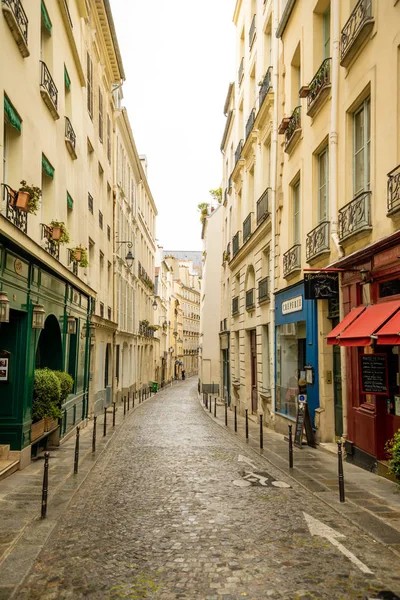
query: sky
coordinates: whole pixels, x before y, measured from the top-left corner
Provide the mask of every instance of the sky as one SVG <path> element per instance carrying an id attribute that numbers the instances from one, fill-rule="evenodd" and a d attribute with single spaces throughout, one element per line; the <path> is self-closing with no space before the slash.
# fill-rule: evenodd
<path id="1" fill-rule="evenodd" d="M 123 88 L 124 104 L 127 108 L 138 152 L 147 156 L 149 185 L 158 210 L 156 237 L 159 245 L 170 250 L 198 250 L 202 248 L 200 214 L 196 205 L 210 200 L 209 190 L 220 187 L 222 175 L 222 157 L 220 146 L 226 119 L 222 113 L 230 81 L 234 81 L 234 26 L 232 22 L 235 0 L 201 0 L 197 2 L 190 0 L 110 0 L 126 77 Z"/>

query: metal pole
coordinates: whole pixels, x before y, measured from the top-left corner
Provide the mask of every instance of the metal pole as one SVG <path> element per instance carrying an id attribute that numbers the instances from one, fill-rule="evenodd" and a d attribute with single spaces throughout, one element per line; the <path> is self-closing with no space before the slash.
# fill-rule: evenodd
<path id="1" fill-rule="evenodd" d="M 107 407 L 104 407 L 104 415 L 103 432 L 103 436 L 106 436 L 107 424 Z"/>
<path id="2" fill-rule="evenodd" d="M 135 404 L 135 400 L 136 392 L 135 390 L 132 394 L 132 408 L 134 408 Z"/>
<path id="3" fill-rule="evenodd" d="M 237 407 L 235 404 L 234 409 L 234 429 L 236 433 L 237 431 Z"/>
<path id="4" fill-rule="evenodd" d="M 94 416 L 93 421 L 93 426 L 92 445 L 92 452 L 95 452 L 96 450 L 96 432 L 97 420 L 97 416 Z"/>
<path id="5" fill-rule="evenodd" d="M 227 402 L 225 402 L 225 426 L 228 426 L 228 413 L 227 409 L 228 407 Z"/>
<path id="6" fill-rule="evenodd" d="M 126 396 L 124 396 L 123 405 L 124 403 L 124 417 L 126 414 Z"/>
<path id="7" fill-rule="evenodd" d="M 113 402 L 113 413 L 112 426 L 115 427 L 116 415 L 116 402 Z"/>
<path id="8" fill-rule="evenodd" d="M 130 392 L 128 392 L 127 399 L 127 409 L 129 412 L 130 406 Z"/>
<path id="9" fill-rule="evenodd" d="M 209 400 L 208 394 L 206 394 L 205 399 L 205 406 L 207 410 L 208 408 L 208 398 Z"/>
<path id="10" fill-rule="evenodd" d="M 216 412 L 217 412 L 216 410 L 217 400 L 215 395 L 214 400 L 214 416 L 216 419 Z"/>
<path id="11" fill-rule="evenodd" d="M 212 408 L 212 398 L 210 394 L 209 399 L 209 411 L 211 414 Z"/>
<path id="12" fill-rule="evenodd" d="M 41 516 L 42 519 L 46 518 L 47 508 L 48 485 L 48 477 L 49 461 L 50 453 L 45 451 L 44 456 L 45 458 L 44 465 L 43 483 L 42 492 Z"/>
<path id="13" fill-rule="evenodd" d="M 245 421 L 246 435 L 246 439 L 250 438 L 249 437 L 248 420 L 248 409 L 245 409 Z"/>
<path id="14" fill-rule="evenodd" d="M 75 446 L 74 465 L 74 474 L 78 474 L 79 458 L 79 437 L 80 429 L 79 425 L 76 429 L 76 442 Z"/>
<path id="15" fill-rule="evenodd" d="M 260 414 L 260 449 L 263 449 L 263 416 L 264 415 Z"/>
<path id="16" fill-rule="evenodd" d="M 289 429 L 289 468 L 293 468 L 293 445 L 292 430 L 292 426 L 290 423 L 288 427 Z"/>
<path id="17" fill-rule="evenodd" d="M 339 492 L 340 502 L 343 503 L 345 502 L 344 475 L 343 470 L 342 445 L 341 441 L 337 441 L 338 449 L 338 470 L 339 488 Z"/>

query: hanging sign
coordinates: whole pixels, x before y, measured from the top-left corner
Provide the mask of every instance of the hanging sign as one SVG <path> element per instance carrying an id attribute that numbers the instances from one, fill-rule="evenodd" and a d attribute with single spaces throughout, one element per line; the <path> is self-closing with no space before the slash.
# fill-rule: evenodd
<path id="1" fill-rule="evenodd" d="M 305 299 L 313 300 L 316 299 L 329 299 L 337 297 L 339 292 L 338 279 L 338 273 L 316 272 L 318 273 L 305 273 L 304 278 Z"/>

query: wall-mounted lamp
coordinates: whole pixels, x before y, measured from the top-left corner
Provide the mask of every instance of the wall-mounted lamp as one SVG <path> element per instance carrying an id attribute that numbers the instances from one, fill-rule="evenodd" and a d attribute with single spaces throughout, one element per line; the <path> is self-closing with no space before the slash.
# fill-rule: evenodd
<path id="1" fill-rule="evenodd" d="M 174 348 L 172 347 L 171 348 L 170 346 L 169 351 L 171 354 L 174 352 Z"/>
<path id="2" fill-rule="evenodd" d="M 76 333 L 77 327 L 77 323 L 75 318 L 71 316 L 68 316 L 67 321 L 67 333 L 70 335 L 75 335 Z"/>
<path id="3" fill-rule="evenodd" d="M 0 291 L 0 323 L 9 323 L 10 304 L 7 293 L 2 291 L 1 293 Z"/>
<path id="4" fill-rule="evenodd" d="M 364 268 L 362 268 L 361 270 L 360 268 L 360 273 L 361 279 L 363 283 L 368 283 L 372 282 L 371 272 L 368 270 Z"/>
<path id="5" fill-rule="evenodd" d="M 125 257 L 125 260 L 128 266 L 128 268 L 131 268 L 134 260 L 134 257 L 131 251 L 131 249 L 133 246 L 133 242 L 129 241 L 122 241 L 118 243 L 116 250 L 117 253 L 122 244 L 127 244 L 128 249 L 129 249 Z"/>
<path id="6" fill-rule="evenodd" d="M 153 310 L 157 310 L 158 306 L 156 299 L 154 298 L 152 305 Z"/>
<path id="7" fill-rule="evenodd" d="M 38 304 L 33 307 L 32 326 L 33 329 L 44 329 L 45 315 L 45 311 L 43 305 Z"/>

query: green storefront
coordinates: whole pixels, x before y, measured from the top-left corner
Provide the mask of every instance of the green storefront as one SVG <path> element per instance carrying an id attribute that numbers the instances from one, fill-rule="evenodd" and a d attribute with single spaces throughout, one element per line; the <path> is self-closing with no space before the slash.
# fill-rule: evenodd
<path id="1" fill-rule="evenodd" d="M 74 381 L 74 389 L 63 405 L 59 433 L 62 438 L 78 423 L 87 418 L 88 404 L 89 368 L 89 321 L 94 300 L 87 287 L 71 274 L 71 278 L 67 278 L 64 267 L 56 268 L 56 262 L 51 258 L 45 263 L 46 253 L 38 246 L 36 257 L 0 233 L 0 290 L 10 302 L 9 321 L 0 323 L 0 444 L 10 445 L 10 450 L 21 451 L 21 462 L 27 463 L 30 458 L 32 397 L 34 372 L 36 368 L 47 368 L 69 372 Z M 42 329 L 34 328 L 39 310 L 45 324 Z"/>

